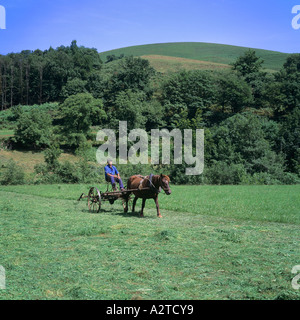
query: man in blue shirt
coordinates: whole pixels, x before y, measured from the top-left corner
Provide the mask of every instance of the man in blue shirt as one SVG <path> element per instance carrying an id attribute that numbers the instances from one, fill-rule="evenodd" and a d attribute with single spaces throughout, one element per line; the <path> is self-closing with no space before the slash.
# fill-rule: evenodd
<path id="1" fill-rule="evenodd" d="M 105 171 L 105 178 L 107 182 L 111 182 L 114 191 L 115 189 L 116 191 L 116 182 L 119 183 L 121 191 L 125 190 L 124 189 L 123 183 L 121 179 L 120 175 L 116 167 L 112 165 L 112 161 L 108 159 L 107 164 L 104 169 Z"/>

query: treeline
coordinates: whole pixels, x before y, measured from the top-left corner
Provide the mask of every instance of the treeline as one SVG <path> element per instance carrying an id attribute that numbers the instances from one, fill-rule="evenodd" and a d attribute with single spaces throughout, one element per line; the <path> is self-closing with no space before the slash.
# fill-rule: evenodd
<path id="1" fill-rule="evenodd" d="M 139 171 L 146 173 L 160 171 L 171 174 L 173 183 L 207 183 L 220 184 L 259 183 L 263 184 L 286 183 L 299 183 L 300 172 L 300 54 L 291 55 L 279 72 L 270 73 L 263 69 L 263 60 L 259 58 L 253 50 L 247 51 L 232 64 L 231 70 L 217 71 L 183 71 L 164 75 L 156 72 L 150 65 L 148 61 L 140 58 L 108 56 L 103 64 L 97 50 L 77 46 L 76 40 L 69 47 L 61 47 L 44 51 L 25 52 L 0 57 L 1 77 L 1 99 L 3 109 L 10 107 L 9 116 L 2 121 L 2 125 L 11 124 L 15 129 L 15 135 L 11 142 L 13 147 L 32 148 L 45 150 L 68 149 L 78 153 L 95 154 L 95 135 L 91 133 L 91 128 L 109 128 L 117 130 L 119 121 L 127 121 L 129 130 L 136 128 L 142 128 L 148 131 L 154 128 L 205 129 L 205 170 L 202 176 L 189 177 L 184 174 L 185 166 L 138 167 Z M 59 172 L 63 172 L 65 183 L 68 165 L 55 167 L 50 163 L 37 169 L 40 175 L 51 181 L 48 172 L 55 172 L 59 181 Z M 59 102 L 58 108 L 44 111 L 37 106 L 27 113 L 19 104 L 37 104 Z M 121 169 L 129 176 L 137 167 L 128 166 Z M 51 160 L 55 165 L 58 153 L 54 152 Z M 69 182 L 82 181 L 77 177 Z M 74 173 L 75 169 L 69 165 L 70 171 Z"/>
<path id="2" fill-rule="evenodd" d="M 56 49 L 51 48 L 44 51 L 39 50 L 31 51 L 26 50 L 19 53 L 12 53 L 5 56 L 0 55 L 0 85 L 1 109 L 4 110 L 15 105 L 25 105 L 40 104 L 47 102 L 62 101 L 64 98 L 64 90 L 70 81 L 80 81 L 80 85 L 94 75 L 93 74 L 101 69 L 102 62 L 96 49 L 92 49 L 83 47 L 78 47 L 76 41 L 73 41 L 69 47 L 61 46 Z"/>
<path id="3" fill-rule="evenodd" d="M 78 93 L 89 92 L 96 98 L 103 98 L 107 107 L 111 106 L 117 93 L 130 89 L 135 91 L 142 91 L 148 98 L 154 95 L 155 99 L 164 105 L 168 102 L 173 105 L 180 104 L 189 108 L 189 115 L 194 113 L 195 108 L 207 109 L 214 105 L 221 107 L 223 112 L 230 108 L 233 113 L 237 113 L 248 107 L 259 109 L 269 108 L 273 116 L 280 116 L 294 109 L 299 103 L 299 54 L 290 55 L 280 72 L 272 73 L 263 70 L 263 60 L 256 56 L 255 51 L 250 50 L 240 57 L 233 63 L 231 72 L 207 72 L 195 71 L 178 73 L 169 78 L 162 94 L 159 85 L 153 87 L 153 81 L 163 83 L 146 60 L 125 58 L 122 54 L 119 58 L 113 55 L 107 56 L 107 60 L 103 63 L 97 50 L 80 46 L 74 40 L 69 47 L 61 46 L 55 49 L 51 48 L 47 50 L 23 51 L 19 53 L 12 53 L 5 56 L 0 55 L 0 95 L 1 111 L 16 105 L 30 105 L 51 102 L 63 102 L 68 96 Z M 174 92 L 178 89 L 178 93 Z"/>

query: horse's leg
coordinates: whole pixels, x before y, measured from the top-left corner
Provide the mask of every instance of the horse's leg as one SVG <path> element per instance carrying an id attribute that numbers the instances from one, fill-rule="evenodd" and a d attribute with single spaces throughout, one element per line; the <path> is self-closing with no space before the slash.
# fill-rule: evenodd
<path id="1" fill-rule="evenodd" d="M 156 204 L 157 212 L 157 216 L 160 218 L 162 218 L 162 215 L 160 213 L 158 199 L 158 195 L 155 199 L 154 197 L 154 200 Z"/>
<path id="2" fill-rule="evenodd" d="M 144 197 L 142 200 L 142 206 L 140 216 L 143 217 L 144 217 L 143 212 L 145 205 L 146 200 Z"/>
<path id="3" fill-rule="evenodd" d="M 128 211 L 128 206 L 129 196 L 131 195 L 127 194 L 126 193 L 125 200 L 126 203 L 124 209 L 124 213 L 127 213 Z"/>
<path id="4" fill-rule="evenodd" d="M 136 202 L 138 198 L 137 199 L 136 195 L 133 201 L 132 209 L 132 213 L 136 212 L 135 211 L 135 208 Z"/>

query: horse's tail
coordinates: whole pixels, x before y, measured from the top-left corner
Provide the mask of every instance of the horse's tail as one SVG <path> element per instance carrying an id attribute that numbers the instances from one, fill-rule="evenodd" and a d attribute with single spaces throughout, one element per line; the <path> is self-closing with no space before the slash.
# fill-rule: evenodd
<path id="1" fill-rule="evenodd" d="M 131 176 L 127 181 L 127 189 L 131 189 Z"/>

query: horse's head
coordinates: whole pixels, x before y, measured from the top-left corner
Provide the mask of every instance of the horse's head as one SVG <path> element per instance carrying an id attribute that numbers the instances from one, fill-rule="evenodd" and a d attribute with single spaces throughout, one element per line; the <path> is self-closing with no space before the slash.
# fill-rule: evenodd
<path id="1" fill-rule="evenodd" d="M 167 195 L 170 195 L 171 194 L 171 190 L 169 185 L 170 179 L 168 176 L 161 174 L 160 176 L 161 186 L 164 191 Z"/>

